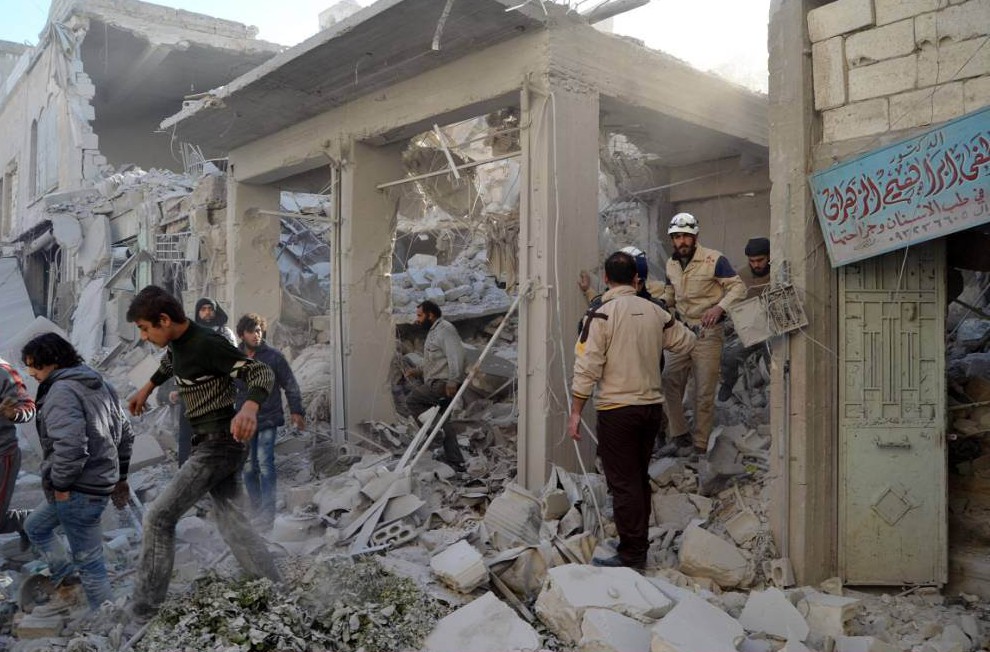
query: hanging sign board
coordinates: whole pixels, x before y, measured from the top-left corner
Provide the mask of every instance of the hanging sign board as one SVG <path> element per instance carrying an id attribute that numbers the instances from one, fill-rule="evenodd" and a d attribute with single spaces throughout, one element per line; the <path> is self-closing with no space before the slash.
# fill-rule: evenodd
<path id="1" fill-rule="evenodd" d="M 816 210 L 833 267 L 864 259 L 990 222 L 990 111 L 990 106 L 942 125 L 916 137 L 874 151 L 810 176 L 809 180 Z"/>

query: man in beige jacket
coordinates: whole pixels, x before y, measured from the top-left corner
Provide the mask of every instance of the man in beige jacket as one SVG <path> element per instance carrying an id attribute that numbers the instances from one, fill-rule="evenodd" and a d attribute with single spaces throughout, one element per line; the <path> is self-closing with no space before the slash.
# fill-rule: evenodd
<path id="1" fill-rule="evenodd" d="M 672 218 L 668 230 L 675 254 L 666 263 L 666 283 L 663 299 L 698 336 L 697 345 L 688 353 L 668 353 L 663 374 L 663 390 L 669 423 L 669 433 L 679 450 L 693 445 L 694 452 L 705 453 L 714 423 L 714 403 L 724 339 L 724 321 L 729 305 L 745 297 L 747 289 L 725 256 L 718 251 L 700 246 L 697 241 L 700 228 L 695 217 L 687 213 L 679 213 Z M 683 401 L 688 378 L 693 373 L 695 380 L 694 432 L 690 431 L 684 411 Z"/>
<path id="2" fill-rule="evenodd" d="M 600 306 L 592 307 L 586 315 L 577 344 L 572 385 L 573 400 L 568 422 L 568 435 L 578 441 L 581 411 L 594 391 L 597 416 L 598 450 L 613 499 L 614 520 L 620 539 L 616 557 L 592 560 L 596 565 L 644 568 L 648 549 L 648 528 L 651 506 L 651 496 L 648 466 L 662 416 L 662 396 L 660 362 L 664 349 L 686 355 L 694 347 L 695 335 L 655 303 L 637 296 L 635 286 L 638 277 L 634 258 L 626 252 L 616 252 L 606 260 L 604 268 L 607 291 Z"/>

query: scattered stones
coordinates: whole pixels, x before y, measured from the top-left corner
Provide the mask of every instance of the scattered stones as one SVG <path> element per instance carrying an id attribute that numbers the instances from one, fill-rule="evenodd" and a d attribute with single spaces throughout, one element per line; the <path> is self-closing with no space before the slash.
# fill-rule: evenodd
<path id="1" fill-rule="evenodd" d="M 679 556 L 680 570 L 688 575 L 711 578 L 723 588 L 743 586 L 752 578 L 753 571 L 751 565 L 734 545 L 696 525 L 687 527 L 684 533 Z"/>

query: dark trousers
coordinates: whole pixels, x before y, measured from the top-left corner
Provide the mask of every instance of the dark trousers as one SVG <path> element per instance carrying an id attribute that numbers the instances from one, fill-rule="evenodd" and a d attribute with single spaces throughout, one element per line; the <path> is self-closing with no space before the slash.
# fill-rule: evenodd
<path id="1" fill-rule="evenodd" d="M 11 514 L 9 508 L 21 462 L 21 452 L 16 444 L 0 456 L 0 520 L 0 533 L 10 533 L 20 530 L 22 519 L 16 514 Z"/>
<path id="2" fill-rule="evenodd" d="M 648 467 L 657 432 L 662 422 L 662 403 L 648 405 L 626 406 L 597 412 L 598 451 L 613 500 L 613 517 L 619 536 L 618 556 L 626 565 L 637 566 L 645 564 L 649 545 L 648 532 L 651 509 L 651 494 Z"/>
<path id="3" fill-rule="evenodd" d="M 178 405 L 178 418 L 177 447 L 178 465 L 181 467 L 189 457 L 192 446 L 193 429 L 187 417 L 186 417 L 184 404 L 180 401 Z"/>
<path id="4" fill-rule="evenodd" d="M 417 421 L 420 414 L 432 407 L 446 402 L 447 396 L 445 390 L 446 380 L 435 380 L 428 384 L 415 385 L 406 399 L 406 406 L 410 413 Z M 454 432 L 449 427 L 443 431 L 443 448 L 446 461 L 456 464 L 463 465 L 465 461 Z"/>
<path id="5" fill-rule="evenodd" d="M 263 539 L 250 525 L 241 508 L 241 469 L 247 456 L 247 448 L 228 436 L 224 439 L 207 439 L 194 444 L 190 456 L 146 513 L 143 522 L 144 536 L 134 595 L 135 609 L 142 614 L 158 606 L 165 599 L 173 568 L 175 528 L 179 519 L 207 493 L 212 495 L 219 532 L 246 573 L 252 577 L 266 577 L 278 582 L 279 574 Z"/>

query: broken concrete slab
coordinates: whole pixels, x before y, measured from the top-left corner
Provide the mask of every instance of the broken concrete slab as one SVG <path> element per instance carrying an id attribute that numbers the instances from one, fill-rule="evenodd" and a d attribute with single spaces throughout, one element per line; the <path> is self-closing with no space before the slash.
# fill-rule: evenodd
<path id="1" fill-rule="evenodd" d="M 834 652 L 899 652 L 900 648 L 885 642 L 878 638 L 871 636 L 840 636 L 835 639 Z"/>
<path id="2" fill-rule="evenodd" d="M 643 624 L 629 617 L 607 609 L 589 609 L 585 611 L 581 627 L 582 636 L 578 644 L 579 652 L 649 652 L 651 643 L 651 633 Z"/>
<path id="3" fill-rule="evenodd" d="M 846 634 L 846 623 L 854 617 L 859 609 L 860 602 L 858 599 L 829 594 L 816 591 L 808 591 L 798 605 L 799 612 L 804 614 L 810 629 L 810 633 L 813 638 L 821 638 L 828 637 L 835 639 Z"/>
<path id="4" fill-rule="evenodd" d="M 650 463 L 648 472 L 653 481 L 662 487 L 675 484 L 679 476 L 682 476 L 685 470 L 685 465 L 682 459 L 670 457 L 663 457 Z"/>
<path id="5" fill-rule="evenodd" d="M 534 629 L 492 593 L 489 592 L 440 620 L 425 640 L 422 648 L 423 652 L 534 652 L 541 648 L 541 638 Z"/>
<path id="6" fill-rule="evenodd" d="M 542 590 L 534 606 L 536 614 L 554 633 L 570 643 L 577 643 L 581 637 L 581 624 L 585 610 L 592 608 L 609 609 L 646 623 L 662 616 L 673 606 L 673 602 L 651 583 L 634 570 L 627 568 L 602 568 L 576 564 L 568 564 L 550 569 Z"/>
<path id="7" fill-rule="evenodd" d="M 443 551 L 430 558 L 430 568 L 438 578 L 453 589 L 462 593 L 469 593 L 486 582 L 488 578 L 488 570 L 481 554 L 465 540 L 461 540 L 450 546 Z"/>
<path id="8" fill-rule="evenodd" d="M 136 436 L 134 440 L 130 464 L 130 472 L 134 472 L 143 468 L 159 464 L 165 461 L 166 457 L 163 449 L 154 436 L 149 434 L 141 434 Z"/>
<path id="9" fill-rule="evenodd" d="M 711 578 L 723 588 L 729 588 L 746 585 L 752 577 L 753 571 L 751 564 L 743 556 L 735 545 L 703 529 L 697 525 L 691 525 L 684 532 L 679 555 L 679 570 L 687 575 Z"/>
<path id="10" fill-rule="evenodd" d="M 665 617 L 651 627 L 651 652 L 736 652 L 738 644 L 744 639 L 745 633 L 741 624 L 723 611 L 694 595 L 685 595 Z"/>
<path id="11" fill-rule="evenodd" d="M 805 619 L 783 592 L 775 588 L 771 588 L 764 591 L 752 591 L 738 620 L 745 629 L 751 632 L 762 632 L 786 640 L 796 639 L 802 642 L 808 638 L 809 626 Z"/>
<path id="12" fill-rule="evenodd" d="M 484 521 L 495 547 L 503 550 L 519 545 L 537 545 L 540 540 L 540 530 L 542 523 L 542 504 L 539 498 L 521 486 L 510 482 L 503 492 L 492 501 L 485 512 Z"/>
<path id="13" fill-rule="evenodd" d="M 744 545 L 751 541 L 760 531 L 762 524 L 758 516 L 749 509 L 746 509 L 739 512 L 725 522 L 725 528 L 734 541 L 739 545 Z"/>
<path id="14" fill-rule="evenodd" d="M 654 514 L 658 525 L 670 525 L 679 530 L 686 528 L 690 522 L 700 516 L 699 510 L 686 494 L 677 493 L 671 494 L 663 494 L 655 493 L 652 498 Z"/>

